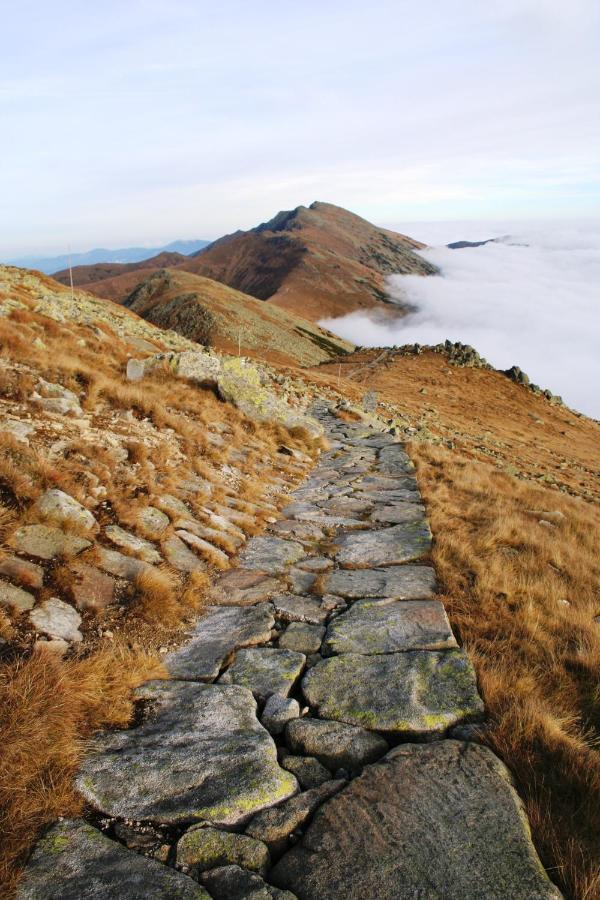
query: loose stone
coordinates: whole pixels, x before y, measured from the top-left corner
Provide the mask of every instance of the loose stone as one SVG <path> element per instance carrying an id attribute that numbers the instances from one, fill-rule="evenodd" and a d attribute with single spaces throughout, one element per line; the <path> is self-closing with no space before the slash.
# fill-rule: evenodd
<path id="1" fill-rule="evenodd" d="M 78 608 L 82 610 L 91 610 L 98 611 L 113 603 L 116 599 L 118 583 L 113 577 L 104 573 L 94 566 L 89 565 L 80 561 L 77 561 L 71 565 L 70 570 L 74 577 L 70 587 L 72 598 Z"/>
<path id="2" fill-rule="evenodd" d="M 165 900 L 176 897 L 180 900 L 210 900 L 210 895 L 199 885 L 187 876 L 127 849 L 81 820 L 64 820 L 51 827 L 37 844 L 16 893 L 17 900 L 101 900 L 135 900 L 143 898 L 150 900 Z"/>
<path id="3" fill-rule="evenodd" d="M 374 730 L 407 735 L 431 735 L 442 732 L 460 721 L 482 717 L 483 705 L 478 693 L 474 671 L 466 655 L 456 649 L 443 652 L 415 651 L 374 656 L 347 654 L 329 658 L 308 671 L 301 684 L 307 701 L 323 717 L 358 725 Z"/>
<path id="4" fill-rule="evenodd" d="M 126 531 L 119 526 L 113 525 L 106 527 L 105 532 L 106 536 L 117 546 L 132 554 L 136 555 L 146 563 L 157 563 L 161 561 L 161 557 L 153 544 L 131 533 Z"/>
<path id="5" fill-rule="evenodd" d="M 35 603 L 35 597 L 30 593 L 19 587 L 4 581 L 0 579 L 0 604 L 9 607 L 18 613 L 32 609 Z"/>
<path id="6" fill-rule="evenodd" d="M 59 489 L 51 489 L 46 491 L 36 503 L 34 509 L 39 515 L 82 527 L 89 530 L 97 526 L 96 518 L 81 504 L 68 494 Z"/>
<path id="7" fill-rule="evenodd" d="M 251 690 L 257 700 L 263 703 L 272 693 L 287 697 L 304 668 L 305 655 L 291 650 L 267 647 L 237 651 L 235 661 L 219 679 L 219 683 L 228 684 L 239 684 Z"/>
<path id="8" fill-rule="evenodd" d="M 44 577 L 44 569 L 40 566 L 15 556 L 6 556 L 0 560 L 0 574 L 5 576 L 13 581 L 17 582 L 25 588 L 40 589 L 43 587 Z"/>
<path id="9" fill-rule="evenodd" d="M 187 573 L 201 571 L 205 571 L 207 565 L 197 557 L 185 544 L 177 535 L 171 535 L 161 543 L 164 554 L 168 562 L 178 571 Z"/>
<path id="10" fill-rule="evenodd" d="M 317 598 L 291 594 L 283 594 L 273 598 L 272 602 L 275 608 L 277 616 L 284 621 L 289 622 L 303 622 L 311 624 L 322 624 L 327 619 L 328 611 L 322 608 L 320 601 Z"/>
<path id="11" fill-rule="evenodd" d="M 389 748 L 387 742 L 380 736 L 359 727 L 322 719 L 302 718 L 288 724 L 286 728 L 286 739 L 293 752 L 315 757 L 332 771 L 342 768 L 353 771 L 380 758 Z"/>
<path id="12" fill-rule="evenodd" d="M 301 843 L 292 848 L 271 871 L 271 881 L 311 900 L 354 900 L 358 897 L 380 900 L 395 898 L 460 898 L 466 900 L 560 900 L 561 894 L 549 880 L 534 849 L 519 799 L 513 789 L 507 769 L 487 748 L 455 741 L 443 741 L 430 744 L 405 744 L 390 752 L 381 762 L 366 768 L 361 776 L 318 810 Z"/>
<path id="13" fill-rule="evenodd" d="M 148 716 L 142 724 L 129 730 L 104 734 L 97 739 L 94 751 L 84 758 L 76 784 L 86 800 L 106 815 L 171 825 L 203 821 L 224 826 L 236 826 L 245 822 L 255 813 L 293 795 L 297 789 L 296 779 L 278 766 L 274 741 L 256 719 L 256 703 L 248 689 L 235 685 L 206 685 L 172 681 L 153 681 L 138 689 L 137 696 L 151 702 Z"/>

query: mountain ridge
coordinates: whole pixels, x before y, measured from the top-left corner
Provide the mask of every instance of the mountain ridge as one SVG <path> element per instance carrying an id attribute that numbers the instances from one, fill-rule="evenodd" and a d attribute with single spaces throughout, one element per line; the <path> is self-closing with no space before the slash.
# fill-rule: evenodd
<path id="1" fill-rule="evenodd" d="M 51 275 L 69 267 L 69 263 L 73 267 L 94 265 L 102 263 L 131 264 L 149 259 L 161 253 L 177 253 L 184 256 L 189 255 L 208 245 L 210 241 L 201 239 L 185 240 L 178 239 L 167 244 L 155 247 L 147 247 L 135 246 L 123 248 L 111 249 L 100 247 L 77 253 L 52 256 L 43 256 L 35 253 L 8 259 L 6 264 L 37 270 Z"/>

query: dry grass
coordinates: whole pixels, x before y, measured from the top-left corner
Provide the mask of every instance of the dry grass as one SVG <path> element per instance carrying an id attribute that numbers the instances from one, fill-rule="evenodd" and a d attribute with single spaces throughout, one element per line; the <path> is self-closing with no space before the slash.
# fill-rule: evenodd
<path id="1" fill-rule="evenodd" d="M 39 652 L 20 664 L 1 667 L 0 675 L 0 826 L 3 838 L 0 856 L 0 881 L 7 895 L 16 883 L 15 860 L 20 860 L 27 851 L 40 828 L 60 815 L 78 815 L 82 810 L 82 801 L 73 788 L 73 778 L 90 736 L 101 727 L 127 725 L 133 710 L 131 690 L 146 679 L 163 675 L 162 667 L 153 656 L 142 651 L 130 651 L 125 645 L 106 651 L 99 651 L 86 659 L 65 661 L 57 660 L 48 652 Z"/>
<path id="2" fill-rule="evenodd" d="M 434 533 L 434 563 L 443 586 L 443 600 L 456 630 L 475 665 L 492 726 L 486 740 L 511 768 L 529 816 L 536 845 L 553 879 L 573 898 L 588 900 L 600 897 L 600 623 L 593 620 L 600 612 L 600 559 L 597 552 L 600 527 L 600 510 L 592 504 L 532 486 L 444 448 L 412 443 L 411 450 Z"/>

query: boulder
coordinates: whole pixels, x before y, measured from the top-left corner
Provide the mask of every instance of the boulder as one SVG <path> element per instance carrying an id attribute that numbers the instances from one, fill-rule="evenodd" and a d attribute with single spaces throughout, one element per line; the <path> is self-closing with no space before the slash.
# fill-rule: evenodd
<path id="1" fill-rule="evenodd" d="M 284 730 L 287 723 L 292 720 L 299 717 L 300 713 L 300 708 L 297 700 L 288 698 L 278 694 L 272 694 L 266 701 L 261 717 L 261 721 L 263 725 L 271 734 L 276 735 L 281 734 Z"/>
<path id="2" fill-rule="evenodd" d="M 238 866 L 231 865 L 216 868 L 208 872 L 203 873 L 201 877 L 202 882 L 208 889 L 213 900 L 298 900 L 293 893 L 282 890 L 267 883 L 255 873 L 245 870 Z"/>
<path id="3" fill-rule="evenodd" d="M 303 790 L 309 790 L 318 787 L 327 781 L 331 780 L 331 772 L 325 768 L 315 757 L 286 754 L 281 758 L 281 763 L 282 767 L 293 774 L 297 779 L 300 785 Z"/>
<path id="4" fill-rule="evenodd" d="M 430 744 L 405 744 L 390 752 L 381 762 L 366 768 L 362 775 L 318 810 L 302 841 L 282 857 L 269 876 L 274 883 L 311 900 L 353 900 L 360 896 L 372 900 L 412 900 L 416 898 L 459 898 L 469 900 L 560 900 L 561 894 L 549 880 L 534 849 L 521 804 L 513 788 L 506 767 L 485 747 L 453 741 L 443 741 Z"/>
<path id="5" fill-rule="evenodd" d="M 249 690 L 236 685 L 211 685 L 171 681 L 153 681 L 138 689 L 137 697 L 150 702 L 148 715 L 142 724 L 130 729 L 101 735 L 95 742 L 95 749 L 84 758 L 76 784 L 87 802 L 106 815 L 171 825 L 200 822 L 224 826 L 239 826 L 257 812 L 292 796 L 297 790 L 297 780 L 278 766 L 275 743 L 256 718 L 256 703 Z"/>

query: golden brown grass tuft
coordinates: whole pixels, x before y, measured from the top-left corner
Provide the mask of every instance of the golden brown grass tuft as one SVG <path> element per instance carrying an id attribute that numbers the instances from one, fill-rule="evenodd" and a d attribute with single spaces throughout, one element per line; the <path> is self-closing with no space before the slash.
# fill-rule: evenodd
<path id="1" fill-rule="evenodd" d="M 530 819 L 535 843 L 551 875 L 573 899 L 591 900 L 600 896 L 600 623 L 593 620 L 600 612 L 600 559 L 597 552 L 600 510 L 590 503 L 521 481 L 446 449 L 415 443 L 410 446 L 434 534 L 433 560 L 443 586 L 443 599 L 453 625 L 475 665 L 492 725 L 486 740 L 511 768 Z"/>
<path id="2" fill-rule="evenodd" d="M 135 579 L 136 596 L 129 614 L 139 616 L 145 621 L 151 623 L 160 623 L 164 626 L 175 625 L 181 620 L 181 607 L 177 598 L 179 583 L 176 577 L 168 571 L 158 568 L 148 568 Z"/>
<path id="3" fill-rule="evenodd" d="M 118 645 L 107 651 L 99 651 L 85 659 L 62 661 L 46 651 L 38 652 L 22 663 L 3 666 L 0 670 L 0 828 L 3 838 L 0 853 L 0 881 L 7 893 L 16 883 L 17 870 L 14 863 L 20 863 L 39 830 L 60 815 L 78 815 L 82 809 L 82 800 L 73 788 L 73 778 L 90 736 L 101 727 L 127 725 L 133 710 L 131 692 L 134 687 L 151 677 L 163 677 L 165 671 L 153 656 Z"/>

